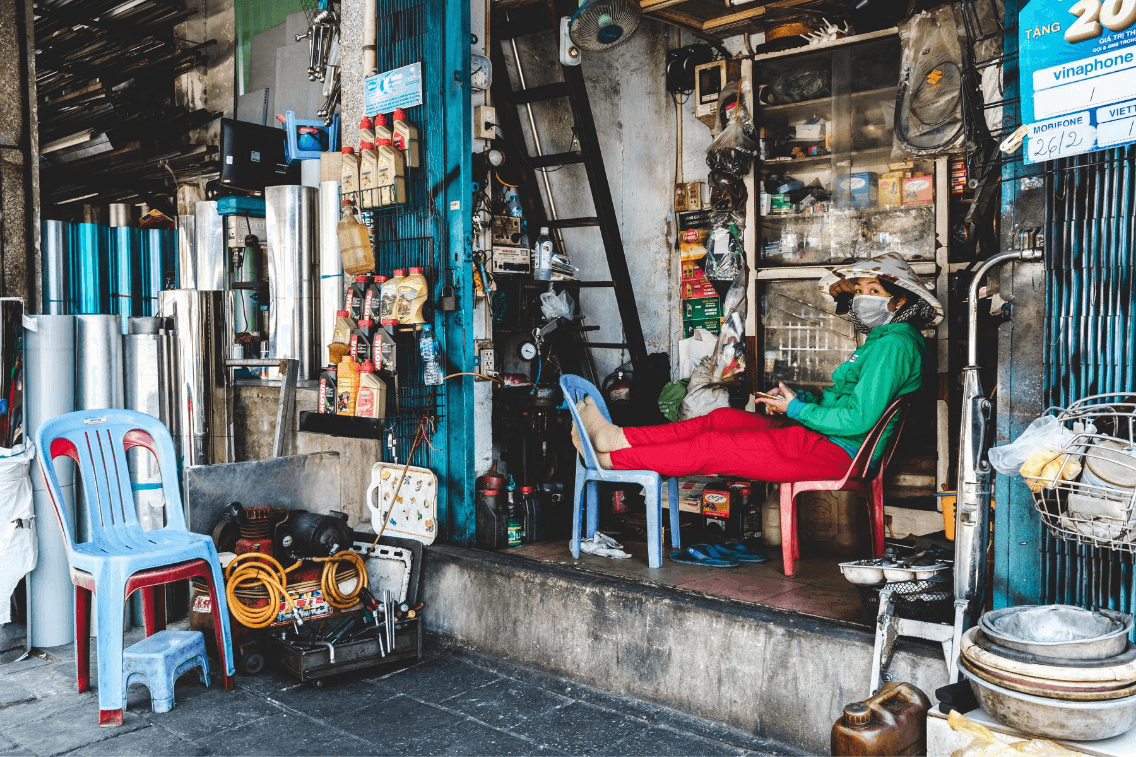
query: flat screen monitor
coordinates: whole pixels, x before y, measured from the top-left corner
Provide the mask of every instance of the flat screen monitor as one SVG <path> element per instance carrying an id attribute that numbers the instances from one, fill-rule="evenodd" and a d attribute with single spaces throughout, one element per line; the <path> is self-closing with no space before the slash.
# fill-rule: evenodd
<path id="1" fill-rule="evenodd" d="M 248 193 L 262 193 L 266 186 L 294 183 L 285 154 L 285 133 L 283 129 L 229 119 L 222 119 L 220 147 L 221 151 L 221 185 L 228 189 Z"/>

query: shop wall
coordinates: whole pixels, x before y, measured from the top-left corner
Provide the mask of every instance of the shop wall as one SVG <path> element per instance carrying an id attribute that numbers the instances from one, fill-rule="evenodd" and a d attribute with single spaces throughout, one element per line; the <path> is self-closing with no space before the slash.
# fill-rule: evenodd
<path id="1" fill-rule="evenodd" d="M 38 153 L 34 82 L 35 78 L 34 45 L 32 38 L 33 5 L 30 0 L 3 0 L 0 4 L 0 49 L 8 51 L 6 63 L 0 70 L 0 214 L 0 297 L 23 297 L 31 313 L 38 301 L 40 260 L 39 255 L 39 181 L 38 162 L 30 157 Z"/>

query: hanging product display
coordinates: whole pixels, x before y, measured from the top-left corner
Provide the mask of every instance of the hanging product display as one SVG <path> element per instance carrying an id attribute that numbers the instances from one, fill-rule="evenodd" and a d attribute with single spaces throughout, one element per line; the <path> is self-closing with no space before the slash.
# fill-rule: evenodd
<path id="1" fill-rule="evenodd" d="M 64 221 L 46 220 L 42 223 L 41 233 L 42 245 L 42 270 L 43 308 L 46 314 L 60 315 L 72 312 L 70 285 L 67 263 L 72 243 L 72 229 L 70 224 Z"/>
<path id="2" fill-rule="evenodd" d="M 26 434 L 32 439 L 40 425 L 47 420 L 75 410 L 75 317 L 67 315 L 32 315 L 24 317 L 24 342 L 27 371 L 26 394 Z M 74 641 L 74 592 L 60 530 L 54 527 L 36 528 L 38 561 L 27 581 L 27 642 L 30 647 L 55 647 Z M 36 474 L 33 478 L 33 500 L 37 524 L 54 525 L 56 517 L 54 507 L 42 476 Z M 57 466 L 60 487 L 69 516 L 74 519 L 75 469 L 73 465 L 64 463 Z"/>
<path id="3" fill-rule="evenodd" d="M 270 294 L 269 355 L 275 358 L 291 358 L 299 361 L 298 378 L 303 381 L 315 379 L 319 367 L 316 324 L 317 296 L 313 278 L 316 237 L 316 189 L 298 186 L 276 186 L 265 189 Z"/>

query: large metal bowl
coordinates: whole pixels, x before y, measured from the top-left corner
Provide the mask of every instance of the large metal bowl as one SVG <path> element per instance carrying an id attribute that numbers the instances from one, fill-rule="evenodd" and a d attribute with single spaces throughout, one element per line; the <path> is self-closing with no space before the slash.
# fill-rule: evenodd
<path id="1" fill-rule="evenodd" d="M 979 703 L 988 714 L 1003 724 L 1029 734 L 1048 738 L 1078 740 L 1094 740 L 1108 738 L 1127 732 L 1136 724 L 1136 695 L 1120 699 L 1086 702 L 1064 701 L 1015 692 L 984 680 L 960 666 L 960 672 L 969 682 Z"/>
<path id="2" fill-rule="evenodd" d="M 1127 646 L 1127 637 L 1133 626 L 1133 616 L 1105 609 L 1092 611 L 1066 605 L 1041 605 L 1004 608 L 987 613 L 980 619 L 979 624 L 984 633 L 995 642 L 1012 649 L 1042 656 L 1089 660 L 1111 657 L 1121 654 Z"/>

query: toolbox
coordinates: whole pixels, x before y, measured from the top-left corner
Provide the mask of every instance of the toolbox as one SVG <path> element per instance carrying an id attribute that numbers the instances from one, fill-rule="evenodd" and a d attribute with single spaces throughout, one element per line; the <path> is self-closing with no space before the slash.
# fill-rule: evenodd
<path id="1" fill-rule="evenodd" d="M 414 618 L 401 620 L 396 627 L 394 648 L 383 656 L 378 635 L 371 635 L 352 641 L 336 643 L 331 649 L 327 645 L 307 644 L 294 637 L 271 636 L 269 643 L 273 658 L 280 669 L 301 682 L 315 681 L 328 676 L 341 674 L 380 665 L 413 662 L 420 660 L 422 649 L 421 614 Z"/>

